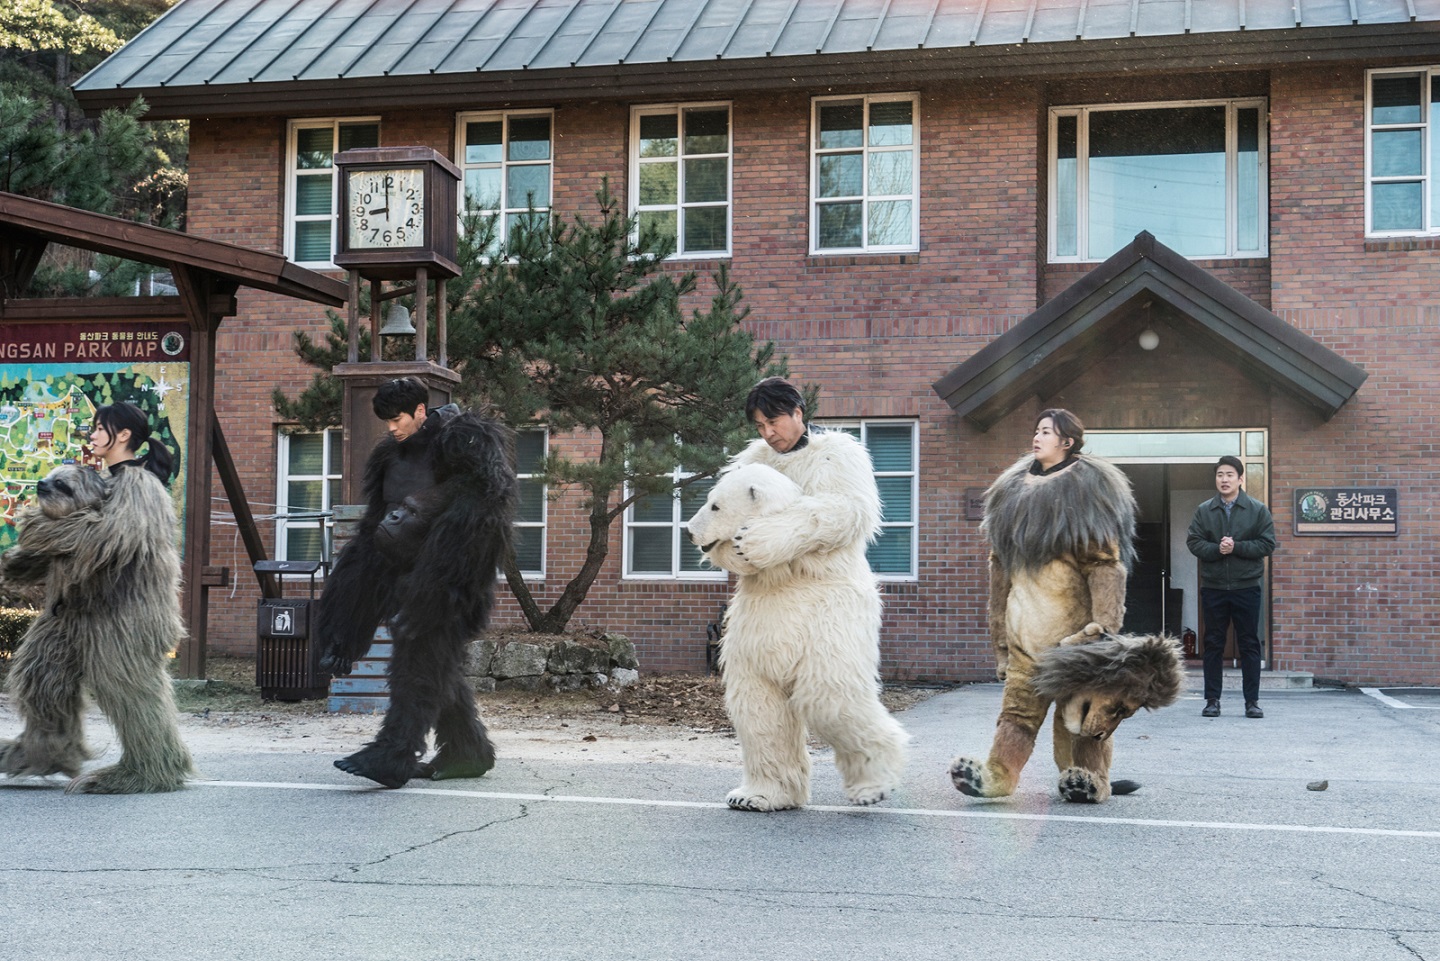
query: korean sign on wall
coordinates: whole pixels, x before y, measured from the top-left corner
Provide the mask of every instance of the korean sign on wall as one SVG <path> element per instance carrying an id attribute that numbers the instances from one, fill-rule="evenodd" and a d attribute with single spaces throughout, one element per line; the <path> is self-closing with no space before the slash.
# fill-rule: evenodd
<path id="1" fill-rule="evenodd" d="M 1396 488 L 1344 487 L 1340 488 L 1296 488 L 1295 493 L 1295 534 L 1300 535 L 1350 535 L 1393 536 L 1398 534 L 1398 501 Z"/>

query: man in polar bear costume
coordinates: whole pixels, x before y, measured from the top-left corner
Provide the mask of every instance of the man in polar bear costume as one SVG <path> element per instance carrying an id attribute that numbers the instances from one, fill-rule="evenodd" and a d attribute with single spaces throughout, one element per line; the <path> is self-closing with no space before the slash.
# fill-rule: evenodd
<path id="1" fill-rule="evenodd" d="M 878 670 L 881 599 L 865 550 L 880 528 L 880 500 L 868 454 L 848 433 L 808 431 L 800 392 L 779 377 L 758 383 L 747 399 L 746 414 L 761 436 L 738 455 L 686 529 L 711 562 L 741 576 L 728 609 L 720 658 L 726 682 L 726 707 L 741 744 L 744 782 L 727 796 L 728 806 L 737 810 L 772 811 L 801 807 L 809 800 L 810 764 L 806 744 L 809 729 L 832 747 L 848 799 L 858 805 L 876 804 L 899 785 L 909 736 L 880 703 Z"/>

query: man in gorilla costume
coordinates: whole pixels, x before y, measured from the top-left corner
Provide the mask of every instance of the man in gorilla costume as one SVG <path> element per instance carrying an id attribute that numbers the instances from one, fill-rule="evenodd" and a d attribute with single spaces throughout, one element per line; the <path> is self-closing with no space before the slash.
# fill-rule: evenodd
<path id="1" fill-rule="evenodd" d="M 317 634 L 324 647 L 321 665 L 332 673 L 345 675 L 370 646 L 377 626 L 388 621 L 394 645 L 390 669 L 390 706 L 376 739 L 357 753 L 334 762 L 339 769 L 396 789 L 415 777 L 439 779 L 480 777 L 494 765 L 494 750 L 477 712 L 473 688 L 461 670 L 466 646 L 485 628 L 493 607 L 496 572 L 510 546 L 517 491 L 511 431 L 497 422 L 449 404 L 427 412 L 428 389 L 418 378 L 408 377 L 382 384 L 373 400 L 374 411 L 387 425 L 389 436 L 378 443 L 367 462 L 363 485 L 368 507 L 355 537 L 343 550 L 328 580 L 317 612 Z M 430 729 L 434 728 L 436 753 L 428 763 L 421 763 Z"/>

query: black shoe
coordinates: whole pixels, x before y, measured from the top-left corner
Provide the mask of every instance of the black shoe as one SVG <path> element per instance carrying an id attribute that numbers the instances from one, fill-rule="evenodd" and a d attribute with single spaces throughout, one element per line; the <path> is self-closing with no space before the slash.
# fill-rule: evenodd
<path id="1" fill-rule="evenodd" d="M 1202 717 L 1219 717 L 1221 712 L 1219 699 L 1208 699 L 1202 713 Z"/>
<path id="2" fill-rule="evenodd" d="M 1245 713 L 1245 717 L 1253 719 L 1259 719 L 1264 717 L 1264 713 L 1257 702 L 1250 702 L 1246 704 Z"/>

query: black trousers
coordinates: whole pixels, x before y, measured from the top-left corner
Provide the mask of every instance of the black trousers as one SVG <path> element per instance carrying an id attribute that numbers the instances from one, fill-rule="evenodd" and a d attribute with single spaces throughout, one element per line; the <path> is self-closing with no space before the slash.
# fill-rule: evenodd
<path id="1" fill-rule="evenodd" d="M 1221 696 L 1223 681 L 1223 654 L 1228 629 L 1233 620 L 1242 675 L 1242 689 L 1246 704 L 1258 701 L 1259 681 L 1262 653 L 1258 630 L 1262 590 L 1257 586 L 1235 590 L 1202 588 L 1200 593 L 1205 625 L 1203 653 L 1204 696 L 1206 700 L 1218 700 Z"/>

